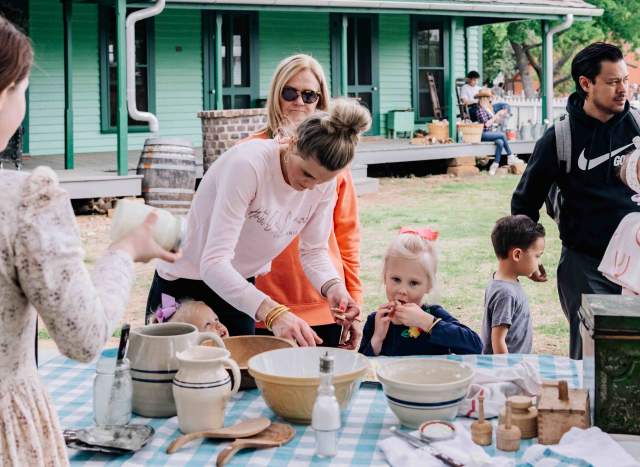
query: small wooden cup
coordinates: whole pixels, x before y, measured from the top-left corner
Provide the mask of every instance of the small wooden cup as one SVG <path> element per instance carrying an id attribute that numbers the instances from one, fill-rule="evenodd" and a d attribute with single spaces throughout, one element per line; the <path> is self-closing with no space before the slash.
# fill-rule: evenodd
<path id="1" fill-rule="evenodd" d="M 511 402 L 507 400 L 506 405 L 505 420 L 504 424 L 500 424 L 497 429 L 496 436 L 496 445 L 499 450 L 510 452 L 517 451 L 520 445 L 521 435 L 520 429 L 516 426 L 512 424 L 512 415 Z"/>

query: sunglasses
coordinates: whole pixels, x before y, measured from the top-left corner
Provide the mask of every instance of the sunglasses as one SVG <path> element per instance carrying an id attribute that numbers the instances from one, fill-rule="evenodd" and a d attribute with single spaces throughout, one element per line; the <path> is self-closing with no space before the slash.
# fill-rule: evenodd
<path id="1" fill-rule="evenodd" d="M 298 96 L 301 96 L 302 100 L 305 104 L 311 104 L 316 103 L 319 99 L 321 95 L 320 93 L 312 90 L 305 90 L 299 91 L 293 87 L 285 86 L 282 91 L 281 95 L 284 100 L 290 102 L 297 100 Z"/>

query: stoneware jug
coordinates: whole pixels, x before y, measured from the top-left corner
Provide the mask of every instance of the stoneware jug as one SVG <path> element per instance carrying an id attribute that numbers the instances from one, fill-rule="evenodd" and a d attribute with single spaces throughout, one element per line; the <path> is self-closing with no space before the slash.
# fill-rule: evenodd
<path id="1" fill-rule="evenodd" d="M 177 354 L 180 364 L 180 368 L 173 381 L 173 393 L 176 405 L 180 430 L 184 433 L 212 430 L 223 427 L 226 405 L 231 396 L 238 391 L 241 379 L 239 367 L 235 361 L 231 359 L 229 351 L 225 349 L 203 346 L 195 346 Z M 233 388 L 229 375 L 224 366 L 231 368 L 233 376 Z"/>
<path id="2" fill-rule="evenodd" d="M 172 381 L 179 368 L 179 363 L 176 357 L 177 353 L 212 339 L 216 346 L 224 349 L 224 343 L 218 335 L 211 332 L 199 332 L 195 326 L 187 323 L 170 323 L 152 324 L 131 330 L 127 354 L 130 364 L 133 387 L 132 409 L 137 414 L 148 417 L 171 417 L 176 415 L 176 409 L 172 389 Z"/>

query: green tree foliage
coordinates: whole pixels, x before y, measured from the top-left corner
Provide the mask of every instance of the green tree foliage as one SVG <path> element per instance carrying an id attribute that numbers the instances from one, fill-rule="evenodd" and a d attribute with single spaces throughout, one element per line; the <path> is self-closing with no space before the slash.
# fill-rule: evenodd
<path id="1" fill-rule="evenodd" d="M 570 77 L 570 63 L 576 52 L 592 42 L 605 40 L 623 47 L 625 51 L 634 50 L 640 46 L 640 0 L 588 0 L 591 4 L 604 10 L 604 15 L 591 21 L 575 21 L 570 29 L 554 37 L 554 85 L 557 92 L 569 92 L 573 87 Z M 541 23 L 537 21 L 519 21 L 505 24 L 501 23 L 484 27 L 483 77 L 492 80 L 501 71 L 507 79 L 512 78 L 517 72 L 521 75 L 526 94 L 531 96 L 535 92 L 533 79 L 536 74 L 539 82 L 542 73 L 540 60 L 541 52 Z M 529 64 L 534 70 L 534 76 L 530 76 Z"/>

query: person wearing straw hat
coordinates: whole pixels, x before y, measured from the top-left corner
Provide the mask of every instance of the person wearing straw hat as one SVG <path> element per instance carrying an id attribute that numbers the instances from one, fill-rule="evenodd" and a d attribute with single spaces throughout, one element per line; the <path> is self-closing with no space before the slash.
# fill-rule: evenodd
<path id="1" fill-rule="evenodd" d="M 482 88 L 474 97 L 478 100 L 477 121 L 484 125 L 483 132 L 481 138 L 482 141 L 490 141 L 494 142 L 496 146 L 494 160 L 489 169 L 489 174 L 493 176 L 499 167 L 503 152 L 507 153 L 507 161 L 509 165 L 514 165 L 523 162 L 513 154 L 507 140 L 505 133 L 500 131 L 494 131 L 494 126 L 500 124 L 508 115 L 508 109 L 503 109 L 495 113 L 494 112 L 491 101 L 493 95 L 490 89 L 486 88 Z"/>

